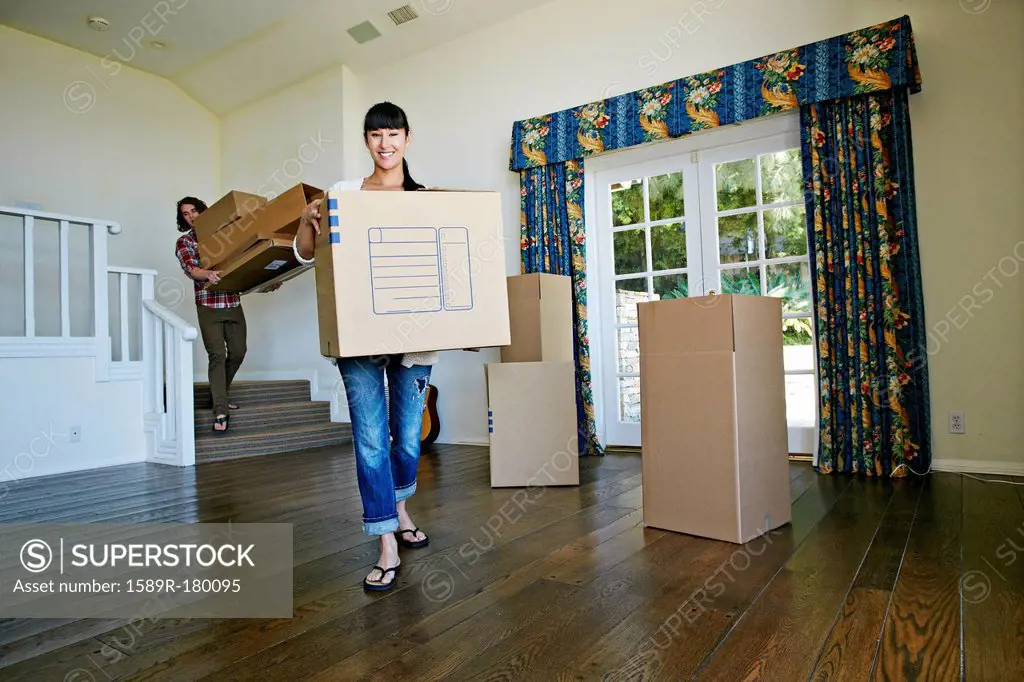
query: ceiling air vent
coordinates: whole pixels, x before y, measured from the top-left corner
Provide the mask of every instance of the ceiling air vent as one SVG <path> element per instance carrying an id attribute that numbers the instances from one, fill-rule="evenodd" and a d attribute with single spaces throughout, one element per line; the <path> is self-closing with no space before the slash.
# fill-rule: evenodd
<path id="1" fill-rule="evenodd" d="M 382 35 L 379 31 L 370 21 L 365 21 L 346 30 L 359 44 L 365 43 Z"/>
<path id="2" fill-rule="evenodd" d="M 419 16 L 412 6 L 408 4 L 387 13 L 396 26 L 411 21 Z"/>

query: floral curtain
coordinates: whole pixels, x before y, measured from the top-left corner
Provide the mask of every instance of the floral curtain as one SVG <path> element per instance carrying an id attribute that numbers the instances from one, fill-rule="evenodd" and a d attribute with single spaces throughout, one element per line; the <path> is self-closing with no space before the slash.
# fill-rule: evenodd
<path id="1" fill-rule="evenodd" d="M 575 333 L 577 418 L 579 455 L 602 454 L 603 450 L 596 436 L 590 366 L 587 313 L 587 297 L 583 211 L 583 176 L 582 161 L 571 160 L 526 170 L 521 173 L 521 272 L 526 273 L 539 272 L 571 276 L 572 282 Z"/>
<path id="2" fill-rule="evenodd" d="M 861 473 L 871 476 L 905 476 L 909 470 L 924 474 L 930 466 L 926 333 L 917 243 L 915 202 L 907 89 L 899 88 L 846 99 L 807 105 L 801 109 L 804 178 L 807 188 L 813 290 L 815 302 L 820 396 L 819 471 Z"/>

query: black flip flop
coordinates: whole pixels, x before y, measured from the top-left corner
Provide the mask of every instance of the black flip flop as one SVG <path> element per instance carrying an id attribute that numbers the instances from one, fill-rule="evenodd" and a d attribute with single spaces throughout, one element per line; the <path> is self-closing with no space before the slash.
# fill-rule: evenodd
<path id="1" fill-rule="evenodd" d="M 413 549 L 423 547 L 429 545 L 429 538 L 424 532 L 424 539 L 419 541 L 414 541 L 406 540 L 402 535 L 406 533 L 411 533 L 414 538 L 419 530 L 420 529 L 416 528 L 411 530 L 399 530 L 394 533 L 398 544 L 404 547 Z"/>
<path id="2" fill-rule="evenodd" d="M 401 564 L 386 570 L 379 566 L 372 567 L 381 572 L 379 581 L 369 581 L 369 577 L 364 578 L 363 585 L 365 590 L 374 591 L 385 591 L 393 588 L 397 580 L 398 571 Z M 383 581 L 387 574 L 393 572 L 394 574 L 393 578 L 387 583 L 379 582 Z"/>

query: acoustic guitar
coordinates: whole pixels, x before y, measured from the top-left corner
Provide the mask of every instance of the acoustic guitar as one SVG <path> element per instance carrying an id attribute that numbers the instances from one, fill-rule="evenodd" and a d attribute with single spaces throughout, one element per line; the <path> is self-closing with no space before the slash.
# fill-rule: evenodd
<path id="1" fill-rule="evenodd" d="M 434 385 L 428 384 L 423 416 L 421 434 L 421 443 L 429 444 L 435 441 L 438 436 L 440 429 L 440 422 L 437 410 L 437 402 L 438 390 Z"/>

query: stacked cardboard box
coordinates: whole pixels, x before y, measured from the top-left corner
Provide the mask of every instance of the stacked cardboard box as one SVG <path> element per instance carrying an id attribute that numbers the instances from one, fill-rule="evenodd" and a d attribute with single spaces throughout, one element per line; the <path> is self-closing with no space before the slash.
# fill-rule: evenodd
<path id="1" fill-rule="evenodd" d="M 485 368 L 488 403 L 491 487 L 579 485 L 579 472 L 571 277 L 535 273 L 507 278 L 511 344 L 501 349 L 501 363 L 487 364 Z"/>
<path id="2" fill-rule="evenodd" d="M 643 500 L 643 522 L 648 526 L 736 543 L 745 543 L 791 521 L 781 299 L 772 297 L 725 295 L 638 303 L 639 323 Z"/>
<path id="3" fill-rule="evenodd" d="M 323 197 L 323 191 L 301 182 L 269 201 L 260 196 L 235 190 L 228 193 L 196 218 L 195 225 L 201 260 L 204 268 L 218 271 L 221 279 L 218 283 L 206 285 L 209 289 L 245 293 L 272 283 L 286 280 L 305 270 L 294 257 L 292 250 L 292 240 L 297 231 L 302 211 L 310 201 Z"/>
<path id="4" fill-rule="evenodd" d="M 321 354 L 328 357 L 374 356 L 403 353 L 504 346 L 510 343 L 508 304 L 505 279 L 500 193 L 487 191 L 424 190 L 415 192 L 353 191 L 329 192 L 321 210 L 321 229 L 314 246 L 315 268 Z"/>

